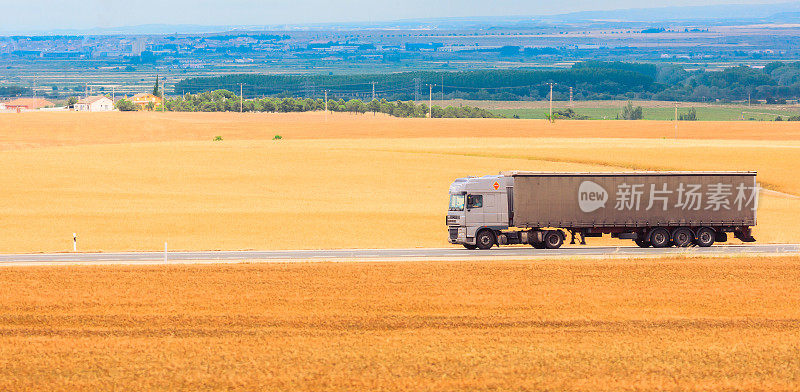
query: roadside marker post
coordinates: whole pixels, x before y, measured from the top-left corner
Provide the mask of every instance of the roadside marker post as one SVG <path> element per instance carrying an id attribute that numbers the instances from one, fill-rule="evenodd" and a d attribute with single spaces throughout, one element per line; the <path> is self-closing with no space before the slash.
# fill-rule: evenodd
<path id="1" fill-rule="evenodd" d="M 168 259 L 167 253 L 168 251 L 167 243 L 165 240 L 164 247 L 164 263 L 167 263 Z"/>
<path id="2" fill-rule="evenodd" d="M 73 233 L 73 252 L 77 252 L 77 234 L 75 233 Z"/>

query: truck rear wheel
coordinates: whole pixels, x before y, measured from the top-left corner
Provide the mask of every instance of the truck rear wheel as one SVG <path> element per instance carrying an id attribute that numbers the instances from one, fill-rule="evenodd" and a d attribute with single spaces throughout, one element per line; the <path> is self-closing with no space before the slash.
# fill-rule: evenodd
<path id="1" fill-rule="evenodd" d="M 670 233 L 666 229 L 658 227 L 652 230 L 650 234 L 650 241 L 649 241 L 654 248 L 664 248 L 669 246 L 671 238 L 670 237 Z"/>
<path id="2" fill-rule="evenodd" d="M 715 241 L 716 233 L 715 231 L 707 227 L 703 227 L 698 229 L 696 233 L 696 237 L 695 242 L 698 246 L 703 247 L 709 247 L 713 245 Z"/>
<path id="3" fill-rule="evenodd" d="M 563 244 L 564 240 L 564 236 L 561 231 L 557 230 L 548 231 L 545 235 L 544 240 L 544 244 L 546 248 L 551 249 L 558 249 Z"/>
<path id="4" fill-rule="evenodd" d="M 491 230 L 485 229 L 477 233 L 476 240 L 477 248 L 484 250 L 490 249 L 491 247 L 495 245 L 495 236 Z"/>
<path id="5" fill-rule="evenodd" d="M 694 240 L 694 235 L 690 229 L 684 227 L 680 227 L 673 230 L 671 235 L 673 244 L 677 247 L 687 247 L 691 246 Z"/>

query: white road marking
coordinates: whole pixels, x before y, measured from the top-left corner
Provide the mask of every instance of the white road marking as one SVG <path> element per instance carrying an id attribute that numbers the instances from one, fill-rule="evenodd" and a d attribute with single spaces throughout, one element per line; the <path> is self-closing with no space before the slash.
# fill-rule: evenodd
<path id="1" fill-rule="evenodd" d="M 454 248 L 371 249 L 247 251 L 231 251 L 171 252 L 168 264 L 195 263 L 270 262 L 344 261 L 429 260 L 494 260 L 517 259 L 557 259 L 583 257 L 622 258 L 672 256 L 692 256 L 715 257 L 751 255 L 800 255 L 800 244 L 751 244 L 747 245 L 718 245 L 707 248 L 667 248 L 661 249 L 630 247 L 613 247 L 609 246 L 589 247 L 585 246 L 567 247 L 555 250 L 536 249 L 525 247 L 494 248 L 490 250 L 470 250 Z M 163 264 L 163 252 L 116 252 L 114 253 L 65 253 L 43 254 L 0 254 L 0 266 L 42 265 L 107 264 Z"/>

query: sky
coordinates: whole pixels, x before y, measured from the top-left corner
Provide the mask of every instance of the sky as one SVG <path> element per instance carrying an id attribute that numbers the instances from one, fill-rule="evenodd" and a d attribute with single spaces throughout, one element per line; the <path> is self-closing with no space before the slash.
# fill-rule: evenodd
<path id="1" fill-rule="evenodd" d="M 450 1 L 422 0 L 294 0 L 290 1 L 254 0 L 84 0 L 75 1 L 54 0 L 0 0 L 0 31 L 38 31 L 64 29 L 88 29 L 98 27 L 114 27 L 150 24 L 186 24 L 216 26 L 232 25 L 249 26 L 292 24 L 388 21 L 403 19 L 445 17 L 546 15 L 580 11 L 687 5 L 705 5 L 735 3 L 755 3 L 776 2 L 767 0 L 650 0 L 646 2 L 639 0 L 563 0 L 555 2 L 548 0 L 472 0 Z"/>

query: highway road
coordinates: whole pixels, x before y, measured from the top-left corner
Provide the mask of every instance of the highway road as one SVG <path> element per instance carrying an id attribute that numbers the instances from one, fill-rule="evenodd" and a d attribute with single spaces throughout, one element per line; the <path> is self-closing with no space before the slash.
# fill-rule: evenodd
<path id="1" fill-rule="evenodd" d="M 29 254 L 0 254 L 0 266 L 58 265 L 71 264 L 176 264 L 238 262 L 244 261 L 253 262 L 360 261 L 445 260 L 507 260 L 575 257 L 598 258 L 625 258 L 656 257 L 674 255 L 690 255 L 716 257 L 743 255 L 800 255 L 800 244 L 751 244 L 749 245 L 719 245 L 706 248 L 668 248 L 662 249 L 626 247 L 571 246 L 555 250 L 541 250 L 528 247 L 516 247 L 494 248 L 490 250 L 468 250 L 461 248 L 371 249 L 309 250 L 239 251 L 214 251 L 168 252 L 165 259 L 165 252 L 73 253 Z"/>

